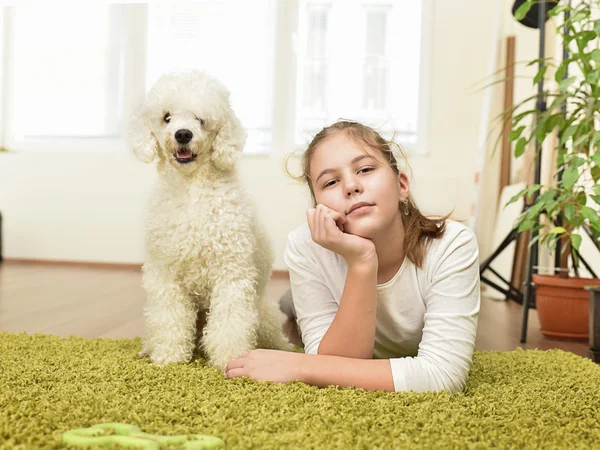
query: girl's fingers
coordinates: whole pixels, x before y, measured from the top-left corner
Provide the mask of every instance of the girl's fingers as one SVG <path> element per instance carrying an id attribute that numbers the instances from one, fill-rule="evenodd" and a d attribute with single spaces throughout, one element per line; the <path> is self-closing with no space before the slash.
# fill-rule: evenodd
<path id="1" fill-rule="evenodd" d="M 241 368 L 244 366 L 244 362 L 241 356 L 239 358 L 229 361 L 226 366 L 225 370 L 226 372 L 232 369 L 236 369 Z"/>
<path id="2" fill-rule="evenodd" d="M 309 226 L 313 240 L 316 242 L 318 238 L 317 239 L 318 233 L 318 223 L 317 219 L 318 215 L 316 208 L 312 208 L 308 210 L 307 214 L 308 216 Z"/>
<path id="3" fill-rule="evenodd" d="M 324 220 L 324 228 L 328 242 L 333 239 L 341 233 L 341 231 L 338 227 L 336 221 L 336 215 L 339 216 L 339 213 L 328 213 Z"/>
<path id="4" fill-rule="evenodd" d="M 232 378 L 241 377 L 245 375 L 244 373 L 244 369 L 242 368 L 235 368 L 237 369 L 233 369 L 226 371 L 226 377 L 228 378 Z"/>
<path id="5" fill-rule="evenodd" d="M 307 219 L 313 240 L 318 243 L 326 244 L 329 239 L 337 235 L 338 230 L 343 232 L 343 224 L 347 221 L 344 215 L 336 211 L 321 204 L 317 204 L 315 208 L 312 208 L 307 211 Z"/>
<path id="6" fill-rule="evenodd" d="M 307 222 L 312 235 L 314 238 L 314 221 L 315 209 L 311 208 L 307 210 Z"/>
<path id="7" fill-rule="evenodd" d="M 344 215 L 334 210 L 330 210 L 329 216 L 333 219 L 336 224 L 339 227 L 345 223 L 347 221 Z"/>
<path id="8" fill-rule="evenodd" d="M 321 204 L 317 205 L 317 214 L 316 223 L 317 235 L 319 240 L 324 240 L 325 236 L 324 221 L 324 211 L 325 207 Z"/>
<path id="9" fill-rule="evenodd" d="M 341 213 L 339 217 L 336 221 L 336 224 L 340 231 L 344 232 L 344 225 L 347 221 L 347 219 Z"/>

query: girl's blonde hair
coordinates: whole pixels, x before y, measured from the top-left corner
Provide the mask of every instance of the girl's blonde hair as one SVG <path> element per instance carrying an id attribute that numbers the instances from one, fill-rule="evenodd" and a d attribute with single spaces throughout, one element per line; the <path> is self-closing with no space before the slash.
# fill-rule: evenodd
<path id="1" fill-rule="evenodd" d="M 396 174 L 400 174 L 397 160 L 391 149 L 396 148 L 403 159 L 408 164 L 407 158 L 398 144 L 393 141 L 387 141 L 376 131 L 370 127 L 357 122 L 341 120 L 327 127 L 317 133 L 302 156 L 301 163 L 302 173 L 298 176 L 294 176 L 288 169 L 289 158 L 294 154 L 287 155 L 285 162 L 285 171 L 292 179 L 308 184 L 313 204 L 317 204 L 310 176 L 310 163 L 317 147 L 327 139 L 340 132 L 344 133 L 358 144 L 367 146 L 380 151 Z M 408 214 L 404 212 L 404 203 L 400 204 L 402 221 L 405 232 L 405 239 L 404 244 L 406 257 L 418 267 L 422 268 L 428 246 L 432 240 L 442 237 L 445 231 L 445 221 L 450 217 L 451 213 L 442 217 L 427 217 L 422 214 L 409 193 L 407 208 Z"/>

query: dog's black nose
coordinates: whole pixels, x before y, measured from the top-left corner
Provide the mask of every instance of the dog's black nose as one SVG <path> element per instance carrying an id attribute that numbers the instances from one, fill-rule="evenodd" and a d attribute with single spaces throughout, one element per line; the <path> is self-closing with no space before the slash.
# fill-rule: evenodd
<path id="1" fill-rule="evenodd" d="M 176 131 L 175 136 L 176 141 L 181 144 L 186 144 L 192 140 L 193 134 L 190 130 L 186 129 L 180 129 Z"/>

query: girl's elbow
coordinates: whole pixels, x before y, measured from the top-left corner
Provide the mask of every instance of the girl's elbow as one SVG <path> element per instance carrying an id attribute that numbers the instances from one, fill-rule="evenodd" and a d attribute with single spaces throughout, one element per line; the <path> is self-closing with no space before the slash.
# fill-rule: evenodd
<path id="1" fill-rule="evenodd" d="M 441 383 L 442 385 L 442 390 L 447 392 L 451 394 L 461 393 L 465 390 L 467 383 L 469 374 L 468 372 L 464 373 L 461 371 L 454 374 L 445 374 L 444 378 Z"/>

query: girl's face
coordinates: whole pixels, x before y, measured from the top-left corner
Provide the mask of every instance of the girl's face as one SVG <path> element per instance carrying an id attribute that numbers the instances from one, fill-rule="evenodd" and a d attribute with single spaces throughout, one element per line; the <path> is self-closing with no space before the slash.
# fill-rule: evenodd
<path id="1" fill-rule="evenodd" d="M 343 132 L 339 132 L 320 144 L 314 151 L 309 168 L 316 202 L 345 215 L 347 221 L 343 226 L 343 231 L 352 234 L 367 238 L 374 238 L 382 232 L 389 230 L 396 224 L 401 224 L 399 203 L 409 195 L 409 181 L 404 173 L 396 174 L 379 150 L 369 148 L 365 145 L 361 146 Z"/>

